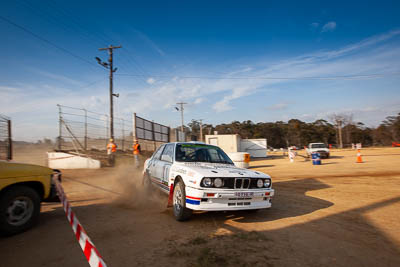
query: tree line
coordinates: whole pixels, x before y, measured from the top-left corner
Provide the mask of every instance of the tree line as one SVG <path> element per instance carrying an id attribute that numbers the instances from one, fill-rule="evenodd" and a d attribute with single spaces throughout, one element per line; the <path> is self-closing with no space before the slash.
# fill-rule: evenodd
<path id="1" fill-rule="evenodd" d="M 344 147 L 351 146 L 352 143 L 361 143 L 365 146 L 387 146 L 392 144 L 392 142 L 400 142 L 400 112 L 395 116 L 389 116 L 376 128 L 366 126 L 361 122 L 355 122 L 351 115 L 333 115 L 329 117 L 329 121 L 321 119 L 309 123 L 296 119 L 292 119 L 287 122 L 280 121 L 274 122 L 263 122 L 255 123 L 250 120 L 241 122 L 237 121 L 217 125 L 203 124 L 196 120 L 192 120 L 185 128 L 186 132 L 190 135 L 192 140 L 200 140 L 200 127 L 202 127 L 203 135 L 208 134 L 213 134 L 215 130 L 220 134 L 238 134 L 243 138 L 266 138 L 269 146 L 276 148 L 294 146 L 302 147 L 312 142 L 321 142 L 338 147 Z"/>

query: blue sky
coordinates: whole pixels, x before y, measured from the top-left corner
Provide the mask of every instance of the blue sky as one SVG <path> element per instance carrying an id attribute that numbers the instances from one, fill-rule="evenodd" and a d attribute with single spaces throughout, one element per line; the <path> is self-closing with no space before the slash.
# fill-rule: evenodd
<path id="1" fill-rule="evenodd" d="M 102 113 L 108 113 L 108 73 L 95 62 L 94 57 L 107 58 L 106 53 L 98 51 L 99 47 L 122 44 L 123 48 L 115 51 L 115 64 L 118 68 L 115 77 L 115 91 L 121 95 L 115 102 L 117 116 L 129 119 L 132 112 L 161 123 L 175 127 L 180 124 L 180 115 L 174 108 L 176 102 L 183 101 L 188 103 L 185 112 L 185 122 L 201 118 L 206 123 L 216 124 L 235 120 L 272 121 L 296 118 L 310 122 L 334 113 L 353 114 L 354 120 L 363 122 L 370 126 L 377 126 L 386 116 L 400 113 L 399 85 L 400 76 L 400 1 L 332 1 L 326 4 L 319 1 L 193 1 L 100 1 L 17 0 L 2 4 L 0 16 L 30 31 L 36 35 L 66 50 L 79 58 L 72 56 L 37 38 L 0 18 L 0 51 L 2 62 L 0 66 L 0 113 L 12 117 L 15 137 L 19 140 L 34 140 L 57 135 L 57 104 L 79 107 Z"/>

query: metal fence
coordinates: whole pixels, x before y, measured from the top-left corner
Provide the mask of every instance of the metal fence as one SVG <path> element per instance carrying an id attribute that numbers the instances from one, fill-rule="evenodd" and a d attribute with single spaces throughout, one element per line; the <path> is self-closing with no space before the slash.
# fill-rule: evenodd
<path id="1" fill-rule="evenodd" d="M 162 142 L 169 142 L 170 140 L 170 128 L 166 126 L 145 119 L 137 116 L 135 112 L 134 114 L 133 121 L 134 121 L 135 129 L 135 138 L 149 141 Z"/>
<path id="2" fill-rule="evenodd" d="M 106 147 L 109 142 L 110 137 L 109 122 L 109 115 L 94 112 L 84 109 L 59 105 L 57 105 L 59 109 L 59 133 L 57 143 L 58 150 L 63 151 L 79 151 L 83 152 L 98 151 L 106 151 Z M 128 152 L 132 150 L 133 141 L 132 128 L 132 121 L 120 118 L 114 117 L 114 142 L 117 146 L 119 151 L 123 151 Z"/>
<path id="3" fill-rule="evenodd" d="M 170 127 L 148 120 L 138 116 L 134 112 L 133 116 L 134 132 L 134 139 L 138 140 L 141 146 L 142 150 L 153 151 L 162 143 L 170 142 Z"/>
<path id="4" fill-rule="evenodd" d="M 11 122 L 10 118 L 0 114 L 0 160 L 11 160 L 12 158 L 12 143 L 11 126 Z"/>

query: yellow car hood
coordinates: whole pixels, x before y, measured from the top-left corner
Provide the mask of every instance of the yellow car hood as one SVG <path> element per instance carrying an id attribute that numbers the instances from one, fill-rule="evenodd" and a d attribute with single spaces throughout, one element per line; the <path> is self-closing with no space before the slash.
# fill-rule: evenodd
<path id="1" fill-rule="evenodd" d="M 53 174 L 53 170 L 49 168 L 41 166 L 29 164 L 19 163 L 14 162 L 0 161 L 0 179 L 4 178 L 8 178 L 34 176 L 45 176 Z"/>

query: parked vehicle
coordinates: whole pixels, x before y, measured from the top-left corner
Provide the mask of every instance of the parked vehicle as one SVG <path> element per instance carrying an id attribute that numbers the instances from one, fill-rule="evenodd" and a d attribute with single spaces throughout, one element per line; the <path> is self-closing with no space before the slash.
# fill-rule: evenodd
<path id="1" fill-rule="evenodd" d="M 193 210 L 215 211 L 228 210 L 255 210 L 271 207 L 271 200 L 274 194 L 271 183 L 271 177 L 263 173 L 235 167 L 231 159 L 219 147 L 198 142 L 179 142 L 165 144 L 159 147 L 149 159 L 144 163 L 143 182 L 146 189 L 151 191 L 154 184 L 172 197 L 173 214 L 178 221 L 187 220 L 191 215 Z"/>
<path id="2" fill-rule="evenodd" d="M 321 158 L 329 158 L 330 156 L 330 151 L 326 144 L 322 143 L 310 143 L 307 148 L 306 151 L 309 157 L 312 153 L 317 152 L 321 155 Z"/>
<path id="3" fill-rule="evenodd" d="M 0 161 L 0 233 L 3 235 L 12 235 L 26 230 L 32 227 L 37 221 L 40 211 L 40 206 L 42 201 L 47 201 L 51 202 L 58 201 L 55 186 L 52 179 L 54 176 L 61 181 L 61 173 L 57 170 L 53 170 L 49 168 L 35 165 L 18 163 L 7 161 Z"/>

